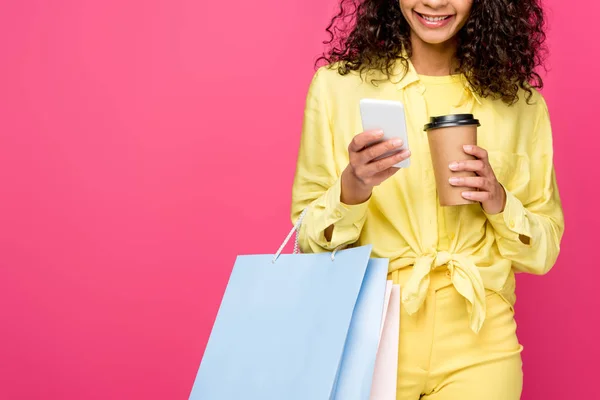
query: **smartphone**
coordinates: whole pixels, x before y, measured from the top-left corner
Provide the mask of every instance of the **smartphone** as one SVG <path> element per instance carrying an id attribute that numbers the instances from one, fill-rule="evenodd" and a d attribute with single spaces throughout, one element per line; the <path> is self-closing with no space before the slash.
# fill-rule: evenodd
<path id="1" fill-rule="evenodd" d="M 379 129 L 383 131 L 384 135 L 382 139 L 372 143 L 368 146 L 392 139 L 399 138 L 403 141 L 403 146 L 397 150 L 386 153 L 376 159 L 384 158 L 401 151 L 409 149 L 405 113 L 403 104 L 399 101 L 372 99 L 365 98 L 360 100 L 360 109 L 363 131 Z M 410 158 L 393 165 L 399 168 L 406 168 L 410 166 Z"/>

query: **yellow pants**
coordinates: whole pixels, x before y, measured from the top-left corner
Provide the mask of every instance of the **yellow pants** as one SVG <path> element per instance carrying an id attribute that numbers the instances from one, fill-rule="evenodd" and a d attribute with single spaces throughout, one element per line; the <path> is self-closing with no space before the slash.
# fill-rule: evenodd
<path id="1" fill-rule="evenodd" d="M 457 292 L 452 284 L 447 270 L 436 269 L 431 275 L 431 281 L 426 300 L 417 313 L 410 317 L 402 307 L 400 325 L 399 359 L 397 400 L 518 400 L 521 394 L 523 377 L 521 355 L 522 347 L 517 340 L 514 314 L 511 306 L 498 294 L 488 291 L 486 299 L 487 307 L 486 320 L 478 335 L 469 328 L 469 319 L 465 299 Z M 396 283 L 405 284 L 411 268 L 391 273 L 389 278 Z"/>

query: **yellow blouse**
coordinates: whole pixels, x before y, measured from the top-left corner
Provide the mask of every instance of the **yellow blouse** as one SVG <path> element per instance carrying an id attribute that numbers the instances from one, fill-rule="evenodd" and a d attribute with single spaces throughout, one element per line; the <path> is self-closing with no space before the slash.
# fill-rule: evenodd
<path id="1" fill-rule="evenodd" d="M 402 303 L 409 315 L 415 313 L 424 301 L 429 283 L 429 274 L 434 268 L 447 267 L 453 284 L 459 293 L 465 297 L 471 317 L 470 326 L 477 333 L 485 320 L 485 288 L 498 293 L 512 305 L 515 301 L 515 272 L 545 274 L 555 263 L 564 229 L 564 219 L 554 172 L 551 127 L 546 102 L 537 91 L 528 105 L 522 92 L 518 102 L 510 107 L 501 101 L 477 96 L 462 77 L 446 77 L 448 84 L 436 85 L 437 77 L 420 77 L 410 64 L 407 73 L 399 62 L 391 79 L 372 84 L 370 77 L 384 78 L 376 71 L 366 78 L 354 73 L 341 77 L 335 68 L 322 67 L 315 74 L 308 91 L 303 128 L 292 194 L 292 221 L 296 221 L 303 209 L 309 207 L 298 236 L 302 252 L 324 252 L 347 246 L 373 244 L 372 257 L 388 258 L 391 278 L 402 283 Z M 506 189 L 507 199 L 504 213 L 487 215 L 479 204 L 439 208 L 427 136 L 423 129 L 429 118 L 428 108 L 437 114 L 446 108 L 448 113 L 473 113 L 481 124 L 478 133 L 478 144 L 488 151 L 490 162 L 499 181 Z M 341 186 L 340 177 L 349 162 L 347 147 L 354 136 L 362 131 L 359 109 L 360 98 L 399 100 L 405 105 L 412 166 L 400 171 L 377 187 L 368 201 L 358 205 L 344 205 L 340 199 Z M 325 238 L 324 230 L 333 224 L 334 228 L 330 242 Z M 453 100 L 457 81 L 462 85 L 459 98 Z"/>

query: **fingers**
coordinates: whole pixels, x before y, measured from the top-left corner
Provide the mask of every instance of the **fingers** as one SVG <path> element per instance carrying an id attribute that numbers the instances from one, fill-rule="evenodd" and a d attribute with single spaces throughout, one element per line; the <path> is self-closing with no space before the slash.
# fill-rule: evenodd
<path id="1" fill-rule="evenodd" d="M 482 203 L 484 203 L 490 200 L 491 198 L 491 193 L 487 191 L 481 191 L 475 192 L 467 191 L 462 193 L 462 195 L 465 199 L 474 201 Z"/>
<path id="2" fill-rule="evenodd" d="M 450 163 L 449 167 L 451 170 L 456 172 L 461 171 L 468 171 L 477 173 L 479 175 L 484 175 L 487 171 L 487 164 L 482 160 L 479 159 L 475 160 L 468 160 Z"/>
<path id="3" fill-rule="evenodd" d="M 462 196 L 466 199 L 483 203 L 489 201 L 491 197 L 492 186 L 489 178 L 482 176 L 476 176 L 472 177 L 453 177 L 449 178 L 449 182 L 452 186 L 461 187 L 472 188 L 475 190 L 462 192 Z"/>
<path id="4" fill-rule="evenodd" d="M 371 131 L 366 131 L 359 134 L 355 136 L 349 145 L 348 149 L 350 153 L 359 152 L 365 148 L 369 144 L 375 141 L 380 140 L 383 136 L 383 131 L 379 130 L 373 130 Z"/>
<path id="5" fill-rule="evenodd" d="M 371 162 L 367 164 L 361 166 L 360 170 L 358 171 L 361 175 L 373 177 L 379 173 L 391 168 L 396 164 L 405 160 L 410 157 L 411 154 L 409 150 L 403 150 L 403 151 L 376 161 Z"/>
<path id="6" fill-rule="evenodd" d="M 360 159 L 363 164 L 366 164 L 387 153 L 393 152 L 400 149 L 404 142 L 400 139 L 392 139 L 374 145 L 364 149 L 359 152 Z"/>
<path id="7" fill-rule="evenodd" d="M 355 136 L 348 147 L 350 161 L 349 166 L 352 175 L 365 186 L 372 187 L 377 186 L 397 172 L 399 169 L 395 165 L 409 158 L 411 154 L 409 150 L 401 150 L 404 142 L 398 138 L 383 141 L 383 132 L 380 130 L 373 131 L 366 131 Z"/>
<path id="8" fill-rule="evenodd" d="M 488 154 L 486 150 L 478 146 L 474 145 L 467 145 L 463 146 L 463 148 L 466 153 L 484 161 L 486 161 L 488 157 Z"/>
<path id="9" fill-rule="evenodd" d="M 466 187 L 473 188 L 481 190 L 490 190 L 490 185 L 489 180 L 483 177 L 477 176 L 473 177 L 451 177 L 448 182 L 453 186 Z"/>
<path id="10" fill-rule="evenodd" d="M 486 150 L 480 147 L 473 145 L 463 146 L 465 153 L 477 158 L 473 160 L 460 161 L 451 163 L 448 167 L 453 171 L 466 171 L 473 172 L 478 176 L 470 177 L 451 177 L 449 180 L 450 184 L 457 187 L 465 187 L 474 189 L 462 192 L 462 197 L 469 200 L 481 203 L 486 212 L 494 213 L 501 212 L 504 208 L 506 197 L 502 187 L 497 180 L 488 159 L 488 154 Z"/>

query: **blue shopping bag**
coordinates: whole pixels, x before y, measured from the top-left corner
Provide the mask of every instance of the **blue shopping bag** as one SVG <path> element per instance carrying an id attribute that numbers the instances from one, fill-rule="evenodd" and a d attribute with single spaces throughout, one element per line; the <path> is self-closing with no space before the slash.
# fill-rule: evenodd
<path id="1" fill-rule="evenodd" d="M 385 284 L 389 264 L 387 259 L 370 259 L 362 286 L 353 315 L 341 363 L 339 376 L 331 399 L 336 400 L 369 400 L 377 351 L 379 343 L 383 309 L 383 299 L 385 295 Z"/>
<path id="2" fill-rule="evenodd" d="M 384 259 L 371 259 L 371 246 L 361 246 L 332 253 L 308 254 L 239 256 L 234 266 L 189 398 L 191 400 L 314 400 L 345 399 L 368 400 L 378 343 L 382 316 L 388 262 Z"/>

